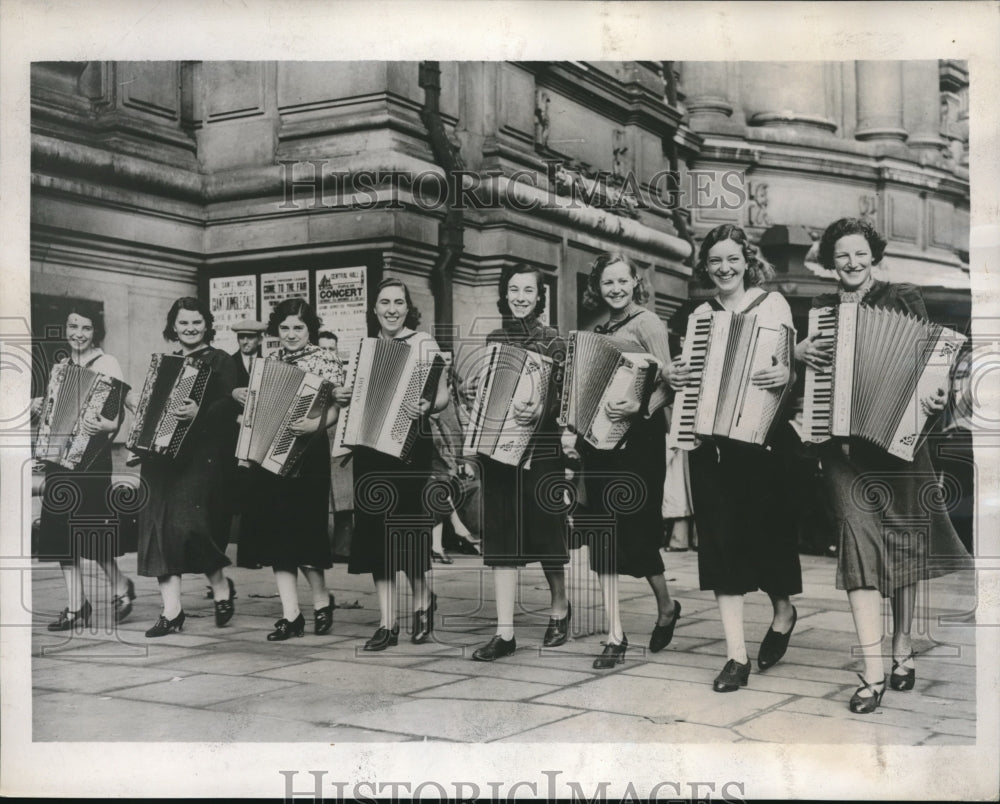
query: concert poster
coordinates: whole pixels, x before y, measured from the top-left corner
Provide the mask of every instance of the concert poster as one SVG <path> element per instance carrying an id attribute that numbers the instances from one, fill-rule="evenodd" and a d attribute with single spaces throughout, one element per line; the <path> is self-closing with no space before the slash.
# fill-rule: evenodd
<path id="1" fill-rule="evenodd" d="M 315 281 L 316 312 L 322 323 L 322 329 L 331 331 L 338 336 L 338 351 L 342 356 L 352 354 L 361 339 L 367 335 L 366 308 L 366 268 L 362 266 L 316 270 Z"/>
<path id="2" fill-rule="evenodd" d="M 253 275 L 210 278 L 209 286 L 210 309 L 214 317 L 215 336 L 214 345 L 218 348 L 231 353 L 237 349 L 237 338 L 230 328 L 232 324 L 243 320 L 256 318 L 257 302 L 257 278 Z"/>

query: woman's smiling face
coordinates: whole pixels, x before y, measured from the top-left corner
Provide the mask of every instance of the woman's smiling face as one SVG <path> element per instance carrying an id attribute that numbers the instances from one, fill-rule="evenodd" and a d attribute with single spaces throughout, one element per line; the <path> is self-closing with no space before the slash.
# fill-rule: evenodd
<path id="1" fill-rule="evenodd" d="M 737 292 L 745 287 L 744 279 L 748 266 L 742 246 L 731 239 L 726 239 L 720 241 L 711 247 L 706 258 L 706 265 L 709 276 L 720 293 L 727 294 Z"/>
<path id="2" fill-rule="evenodd" d="M 612 311 L 624 310 L 632 302 L 638 281 L 632 274 L 630 267 L 625 263 L 619 261 L 606 266 L 601 274 L 599 285 L 601 297 Z"/>

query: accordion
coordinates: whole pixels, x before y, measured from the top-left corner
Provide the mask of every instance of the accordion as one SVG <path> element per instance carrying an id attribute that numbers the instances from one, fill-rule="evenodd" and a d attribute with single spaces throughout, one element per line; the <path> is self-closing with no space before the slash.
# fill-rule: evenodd
<path id="1" fill-rule="evenodd" d="M 403 404 L 416 405 L 420 399 L 433 399 L 445 363 L 440 354 L 431 355 L 404 342 L 377 338 L 363 338 L 355 358 L 353 391 L 349 407 L 343 411 L 345 417 L 343 445 L 349 447 L 366 447 L 407 462 L 421 426 L 419 419 L 410 419 Z"/>
<path id="2" fill-rule="evenodd" d="M 194 420 L 180 421 L 172 414 L 173 408 L 189 398 L 201 405 L 211 373 L 211 367 L 196 358 L 154 353 L 151 358 L 150 364 L 141 394 L 137 404 L 134 421 L 126 442 L 127 448 L 140 453 L 159 454 L 173 458 L 177 456 L 184 440 Z"/>
<path id="3" fill-rule="evenodd" d="M 776 358 L 779 364 L 789 365 L 794 349 L 794 330 L 786 325 L 761 325 L 757 315 L 732 313 L 727 311 L 708 311 L 689 317 L 682 358 L 692 369 L 692 382 L 680 390 L 675 397 L 667 445 L 689 450 L 695 446 L 696 437 L 721 437 L 752 444 L 765 445 L 776 423 L 793 383 L 791 375 L 782 388 L 766 389 L 754 386 L 751 379 L 757 371 L 772 367 Z"/>
<path id="4" fill-rule="evenodd" d="M 548 399 L 553 362 L 550 358 L 520 347 L 503 344 L 489 344 L 485 348 L 479 373 L 480 379 L 472 406 L 464 447 L 465 454 L 481 454 L 503 464 L 516 465 L 520 463 L 532 437 L 541 424 Z M 519 425 L 514 418 L 515 405 L 534 401 L 542 413 L 532 426 Z"/>
<path id="5" fill-rule="evenodd" d="M 821 442 L 835 436 L 852 436 L 865 439 L 904 461 L 912 461 L 927 419 L 919 400 L 941 388 L 948 388 L 951 369 L 966 339 L 952 330 L 909 314 L 851 303 L 811 310 L 809 317 L 809 333 L 834 338 L 832 371 L 818 372 L 807 366 L 803 404 L 802 441 Z"/>
<path id="6" fill-rule="evenodd" d="M 289 430 L 288 425 L 309 414 L 324 415 L 332 401 L 330 383 L 322 378 L 279 360 L 254 358 L 250 368 L 246 401 L 236 448 L 236 457 L 241 460 L 256 463 L 266 470 L 281 476 L 294 475 L 300 460 L 313 434 L 297 436 Z"/>
<path id="7" fill-rule="evenodd" d="M 638 402 L 644 408 L 648 403 L 656 382 L 659 364 L 655 357 L 639 350 L 638 345 L 620 338 L 583 331 L 572 331 L 568 338 L 566 364 L 560 406 L 559 424 L 579 434 L 593 447 L 604 450 L 616 448 L 625 438 L 631 424 L 631 420 L 610 421 L 605 410 L 607 403 L 628 399 Z"/>
<path id="8" fill-rule="evenodd" d="M 109 440 L 109 434 L 102 432 L 89 436 L 81 432 L 83 421 L 88 418 L 102 417 L 114 420 L 119 418 L 129 386 L 121 381 L 62 360 L 53 367 L 40 416 L 34 451 L 34 458 L 72 469 L 86 469 Z"/>

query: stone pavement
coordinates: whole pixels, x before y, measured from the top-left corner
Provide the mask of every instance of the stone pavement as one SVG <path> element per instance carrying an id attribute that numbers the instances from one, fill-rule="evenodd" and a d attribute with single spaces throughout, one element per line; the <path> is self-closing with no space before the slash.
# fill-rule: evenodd
<path id="1" fill-rule="evenodd" d="M 360 651 L 378 624 L 378 606 L 369 576 L 349 576 L 341 564 L 327 575 L 340 607 L 357 601 L 359 608 L 336 608 L 333 632 L 320 638 L 312 634 L 312 611 L 305 582 L 299 584 L 308 627 L 305 637 L 274 644 L 264 640 L 281 611 L 270 570 L 227 569 L 237 586 L 236 615 L 225 629 L 216 629 L 203 577 L 184 576 L 186 621 L 183 633 L 149 641 L 142 635 L 160 613 L 160 600 L 154 579 L 135 577 L 135 554 L 124 557 L 120 565 L 136 582 L 138 600 L 131 616 L 116 630 L 108 628 L 104 579 L 96 565 L 84 562 L 96 618 L 88 630 L 68 637 L 44 629 L 65 604 L 62 578 L 55 564 L 36 564 L 33 574 L 33 737 L 34 741 L 345 742 L 436 740 L 467 742 L 740 742 L 972 745 L 976 739 L 975 626 L 969 622 L 943 623 L 940 617 L 970 612 L 975 604 L 972 572 L 958 573 L 925 584 L 914 629 L 918 682 L 911 693 L 887 692 L 878 714 L 853 716 L 846 708 L 862 663 L 853 657 L 854 632 L 845 594 L 833 586 L 835 561 L 824 557 L 802 556 L 804 593 L 795 598 L 799 621 L 784 661 L 764 673 L 752 672 L 748 687 L 732 694 L 714 694 L 710 683 L 725 662 L 725 645 L 712 594 L 697 590 L 696 553 L 665 553 L 671 591 L 684 605 L 673 643 L 658 655 L 646 651 L 656 606 L 645 580 L 621 579 L 622 619 L 631 643 L 625 662 L 613 671 L 593 671 L 590 661 L 602 648 L 600 593 L 579 550 L 569 568 L 574 638 L 559 650 L 540 650 L 549 594 L 538 566 L 522 573 L 516 654 L 491 664 L 471 662 L 470 652 L 493 634 L 490 574 L 478 557 L 458 556 L 452 566 L 435 565 L 434 582 L 439 601 L 437 642 L 416 646 L 402 633 L 399 647 L 376 655 Z M 746 598 L 748 653 L 753 660 L 770 620 L 769 600 L 759 592 Z"/>

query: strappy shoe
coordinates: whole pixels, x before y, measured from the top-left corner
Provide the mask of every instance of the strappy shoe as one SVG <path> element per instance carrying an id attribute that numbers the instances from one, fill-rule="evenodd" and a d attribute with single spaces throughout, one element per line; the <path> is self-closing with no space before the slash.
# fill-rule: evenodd
<path id="1" fill-rule="evenodd" d="M 865 714 L 874 712 L 880 704 L 885 691 L 885 678 L 878 682 L 870 683 L 866 681 L 862 675 L 858 673 L 859 678 L 863 684 L 855 692 L 849 702 L 849 708 L 852 713 Z M 865 696 L 861 695 L 862 690 L 867 690 L 872 694 Z"/>
<path id="2" fill-rule="evenodd" d="M 293 622 L 283 618 L 280 619 L 275 623 L 276 629 L 265 637 L 269 641 L 284 641 L 292 637 L 302 637 L 304 634 L 304 627 L 305 623 L 304 616 L 300 613 Z"/>
<path id="3" fill-rule="evenodd" d="M 186 618 L 185 612 L 182 610 L 176 618 L 169 620 L 161 613 L 160 617 L 153 626 L 144 633 L 147 638 L 153 638 L 165 636 L 173 633 L 182 631 L 183 625 Z"/>
<path id="4" fill-rule="evenodd" d="M 68 631 L 74 629 L 81 630 L 89 625 L 92 612 L 91 604 L 85 599 L 83 604 L 80 609 L 74 612 L 69 611 L 68 607 L 63 609 L 60 613 L 56 621 L 47 625 L 47 630 L 54 632 Z"/>
<path id="5" fill-rule="evenodd" d="M 596 658 L 592 665 L 594 669 L 612 669 L 615 665 L 623 663 L 628 645 L 627 637 L 623 636 L 621 644 L 605 643 L 605 647 L 601 655 Z"/>
<path id="6" fill-rule="evenodd" d="M 333 613 L 335 606 L 335 599 L 332 593 L 328 597 L 329 601 L 327 606 L 315 610 L 314 633 L 318 635 L 325 635 L 330 631 L 333 621 Z"/>
<path id="7" fill-rule="evenodd" d="M 114 621 L 117 623 L 121 622 L 131 614 L 136 595 L 133 581 L 129 578 L 125 579 L 127 589 L 125 595 L 115 595 L 112 600 L 114 611 Z"/>
<path id="8" fill-rule="evenodd" d="M 914 659 L 915 655 L 912 649 L 908 656 L 898 661 L 894 659 L 889 679 L 890 687 L 896 691 L 908 691 L 913 689 L 915 684 L 915 668 L 906 668 L 902 667 L 903 663 Z M 904 673 L 897 673 L 896 669 L 903 669 Z"/>

